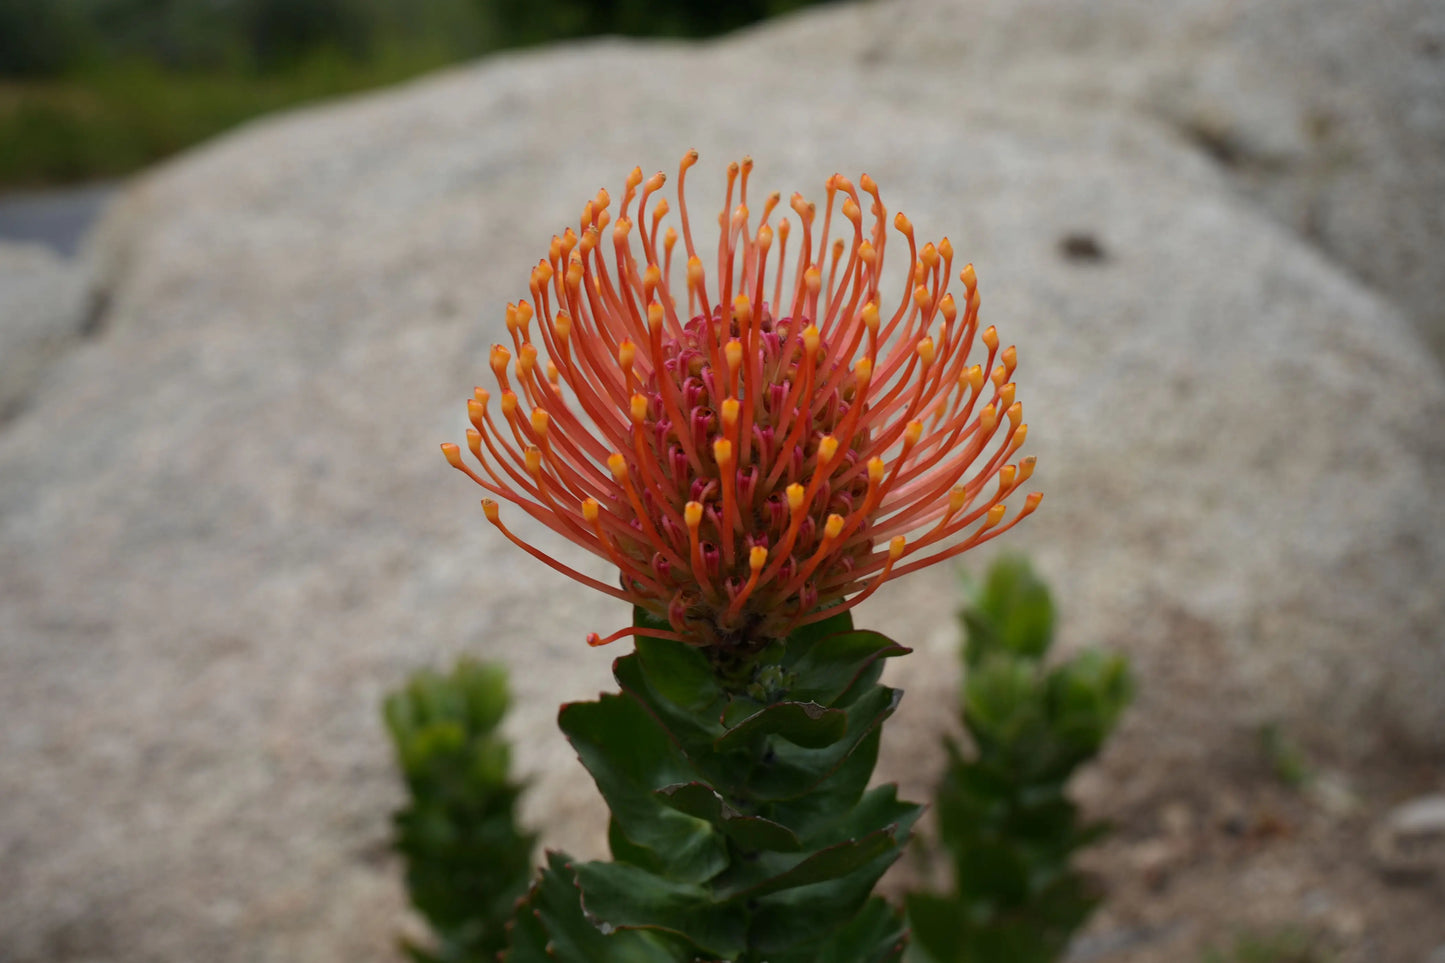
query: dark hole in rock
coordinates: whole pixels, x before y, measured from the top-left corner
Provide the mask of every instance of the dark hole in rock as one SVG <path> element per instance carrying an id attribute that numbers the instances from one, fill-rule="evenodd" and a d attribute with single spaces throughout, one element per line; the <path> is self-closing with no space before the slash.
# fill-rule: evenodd
<path id="1" fill-rule="evenodd" d="M 1108 255 L 1101 243 L 1094 235 L 1084 232 L 1076 232 L 1065 235 L 1059 242 L 1059 251 L 1066 261 L 1084 263 L 1100 263 L 1108 259 Z"/>

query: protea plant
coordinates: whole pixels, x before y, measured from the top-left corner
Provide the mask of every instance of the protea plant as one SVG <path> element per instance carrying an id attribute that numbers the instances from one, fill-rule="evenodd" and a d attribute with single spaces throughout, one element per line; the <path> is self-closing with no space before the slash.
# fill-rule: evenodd
<path id="1" fill-rule="evenodd" d="M 556 236 L 530 276 L 531 297 L 505 309 L 511 345 L 491 349 L 500 416 L 482 387 L 469 402 L 471 467 L 456 444 L 442 445 L 447 460 L 486 490 L 485 516 L 511 541 L 557 571 L 634 606 L 632 624 L 588 639 L 595 646 L 633 635 L 636 649 L 613 664 L 621 693 L 562 707 L 559 722 L 610 806 L 613 862 L 578 863 L 555 853 L 514 919 L 507 961 L 895 961 L 907 942 L 900 919 L 871 889 L 900 852 L 919 807 L 898 801 L 892 784 L 868 790 L 882 725 L 902 694 L 878 683 L 883 659 L 910 651 L 877 633 L 853 630 L 850 610 L 891 578 L 949 559 L 1008 530 L 1038 506 L 1038 492 L 1007 506 L 1035 469 L 1012 379 L 1017 353 L 979 323 L 979 295 L 972 265 L 960 269 L 961 300 L 948 293 L 955 257 L 949 240 L 918 245 L 910 220 L 898 213 L 891 223 L 908 247 L 909 280 L 886 296 L 882 284 L 889 219 L 873 179 L 829 178 L 823 211 L 794 193 L 789 218 L 773 223 L 781 195 L 767 196 L 755 225 L 749 203 L 750 158 L 728 167 L 715 270 L 710 278 L 690 228 L 683 186 L 697 153 L 681 160 L 676 198 L 680 229 L 668 226 L 663 174 L 629 174 L 615 219 L 605 190 L 584 205 L 578 227 Z M 502 521 L 503 501 L 617 568 L 615 584 L 577 571 L 522 540 Z"/>

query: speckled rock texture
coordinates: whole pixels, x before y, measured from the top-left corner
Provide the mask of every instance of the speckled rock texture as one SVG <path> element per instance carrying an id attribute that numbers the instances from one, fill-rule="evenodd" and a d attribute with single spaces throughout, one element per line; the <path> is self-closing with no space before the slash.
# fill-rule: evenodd
<path id="1" fill-rule="evenodd" d="M 89 265 L 108 302 L 100 333 L 49 369 L 0 438 L 0 959 L 8 961 L 391 961 L 405 901 L 386 840 L 400 791 L 378 715 L 381 696 L 410 670 L 469 652 L 509 663 L 519 704 L 507 724 L 533 785 L 525 808 L 548 844 L 600 855 L 604 811 L 553 721 L 557 704 L 607 688 L 613 650 L 588 650 L 584 634 L 618 627 L 629 614 L 522 556 L 484 523 L 473 485 L 444 465 L 436 443 L 462 437 L 467 397 L 534 262 L 600 185 L 616 191 L 632 165 L 671 171 L 689 146 L 703 151 L 689 194 L 698 212 L 719 207 L 725 162 L 751 153 L 758 187 L 819 196 L 829 174 L 871 172 L 889 205 L 978 265 L 984 318 L 1019 348 L 1018 382 L 1046 502 L 1007 542 L 1034 558 L 1058 592 L 1066 647 L 1104 641 L 1136 655 L 1143 693 L 1117 745 L 1080 791 L 1093 810 L 1125 820 L 1125 843 L 1144 845 L 1160 805 L 1195 806 L 1189 826 L 1210 826 L 1223 786 L 1249 810 L 1258 726 L 1280 725 L 1340 779 L 1445 753 L 1445 379 L 1415 325 L 1438 331 L 1441 183 L 1438 7 L 1425 3 L 1175 2 L 1015 3 L 899 1 L 825 9 L 705 46 L 594 42 L 500 57 L 387 91 L 259 122 L 151 172 L 119 198 L 90 247 Z M 889 670 L 908 695 L 888 734 L 884 774 L 925 797 L 954 701 L 956 574 L 940 569 L 889 586 L 856 615 L 917 649 Z M 1295 838 L 1335 843 L 1268 850 L 1264 890 L 1384 909 L 1340 926 L 1341 960 L 1414 961 L 1445 939 L 1427 893 L 1396 894 L 1354 863 L 1317 881 L 1319 852 L 1347 851 L 1354 821 L 1328 807 Z M 1216 930 L 1197 921 L 1236 897 L 1236 858 L 1201 855 L 1185 887 L 1140 892 L 1098 924 L 1126 933 L 1090 960 L 1191 960 Z M 1143 872 L 1129 850 L 1102 870 L 1129 899 Z M 1389 808 L 1361 781 L 1343 814 Z M 515 519 L 515 528 L 569 562 L 579 553 Z M 1237 158 L 1297 157 L 1259 171 Z"/>

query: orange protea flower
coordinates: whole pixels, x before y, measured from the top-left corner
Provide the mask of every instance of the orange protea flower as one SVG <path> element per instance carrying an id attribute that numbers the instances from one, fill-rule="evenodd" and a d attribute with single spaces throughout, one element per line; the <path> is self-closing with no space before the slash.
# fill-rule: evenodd
<path id="1" fill-rule="evenodd" d="M 792 277 L 784 280 L 790 221 L 770 222 L 781 196 L 769 195 L 754 229 L 748 204 L 749 158 L 728 168 L 716 277 L 711 288 L 688 222 L 682 182 L 698 155 L 691 151 L 680 165 L 677 197 L 684 251 L 685 301 L 672 288 L 676 229 L 659 230 L 670 208 L 663 198 L 648 206 L 666 177 L 630 173 L 615 221 L 606 190 L 583 207 L 579 229 L 556 236 L 530 277 L 531 299 L 506 306 L 511 347 L 493 346 L 490 362 L 500 387 L 500 420 L 489 409 L 490 392 L 479 387 L 469 405 L 468 445 L 483 471 L 467 466 L 457 444 L 442 445 L 448 461 L 488 491 L 619 568 L 618 587 L 581 574 L 522 541 L 503 525 L 497 501 L 483 499 L 486 517 L 522 549 L 576 580 L 667 619 L 679 640 L 746 651 L 857 604 L 891 578 L 948 559 L 1005 531 L 1035 509 L 1041 496 L 1032 492 L 1007 522 L 1005 500 L 1031 477 L 1034 457 L 1015 458 L 1027 436 L 1012 380 L 1017 351 L 1000 347 L 994 327 L 978 330 L 979 297 L 972 265 L 961 270 L 962 305 L 947 291 L 955 252 L 947 239 L 919 247 L 906 216 L 892 221 L 908 245 L 912 269 L 894 308 L 881 302 L 887 214 L 871 177 L 859 178 L 872 218 L 866 228 L 859 189 L 840 175 L 830 177 L 820 230 L 815 206 L 795 193 L 790 201 L 802 234 Z M 828 240 L 840 194 L 844 237 Z M 968 363 L 976 340 L 988 352 L 982 363 Z M 600 645 L 637 630 L 627 628 L 591 643 Z"/>

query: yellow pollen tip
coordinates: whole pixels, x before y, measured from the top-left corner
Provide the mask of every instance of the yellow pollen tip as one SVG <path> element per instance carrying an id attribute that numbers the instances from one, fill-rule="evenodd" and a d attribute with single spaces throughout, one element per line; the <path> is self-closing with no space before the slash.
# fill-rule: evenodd
<path id="1" fill-rule="evenodd" d="M 517 322 L 524 332 L 527 329 L 533 316 L 533 310 L 529 302 L 523 300 L 518 303 L 517 310 Z"/>
<path id="2" fill-rule="evenodd" d="M 975 364 L 968 369 L 966 373 L 967 382 L 971 390 L 975 392 L 980 390 L 984 382 L 984 374 L 981 365 Z"/>
<path id="3" fill-rule="evenodd" d="M 997 413 L 994 406 L 991 404 L 986 406 L 979 414 L 979 423 L 981 432 L 986 435 L 992 431 L 997 423 Z"/>
<path id="4" fill-rule="evenodd" d="M 615 452 L 609 456 L 607 463 L 609 469 L 618 482 L 628 479 L 628 466 L 624 457 L 621 453 Z"/>
<path id="5" fill-rule="evenodd" d="M 999 388 L 1000 399 L 999 404 L 1007 409 L 1015 403 L 1016 386 L 1012 381 Z"/>
<path id="6" fill-rule="evenodd" d="M 906 540 L 904 536 L 896 536 L 890 540 L 889 551 L 889 560 L 896 561 L 903 555 L 906 544 Z"/>
<path id="7" fill-rule="evenodd" d="M 870 333 L 874 334 L 878 331 L 880 320 L 878 308 L 876 303 L 870 301 L 862 308 L 862 319 L 865 326 Z"/>
<path id="8" fill-rule="evenodd" d="M 837 452 L 839 445 L 838 441 L 831 435 L 826 435 L 819 441 L 818 448 L 818 464 L 821 466 L 831 462 Z"/>
<path id="9" fill-rule="evenodd" d="M 838 538 L 844 526 L 845 521 L 842 515 L 836 514 L 830 514 L 827 519 L 824 530 L 825 537 L 829 540 L 833 540 Z"/>
<path id="10" fill-rule="evenodd" d="M 821 273 L 817 267 L 809 267 L 804 274 L 804 284 L 810 294 L 817 294 L 821 288 Z"/>
<path id="11" fill-rule="evenodd" d="M 940 301 L 939 307 L 947 324 L 952 325 L 957 317 L 957 310 L 953 295 L 950 293 L 945 295 Z"/>
<path id="12" fill-rule="evenodd" d="M 1006 465 L 1000 469 L 998 473 L 999 485 L 999 490 L 1001 494 L 1007 493 L 1011 488 L 1018 472 L 1016 466 L 1010 465 Z"/>
<path id="13" fill-rule="evenodd" d="M 939 252 L 945 260 L 951 260 L 953 256 L 953 248 L 949 239 L 945 237 L 939 242 L 938 249 Z"/>
<path id="14" fill-rule="evenodd" d="M 518 398 L 514 391 L 507 391 L 503 393 L 501 400 L 501 406 L 503 414 L 509 417 L 514 414 L 518 406 Z"/>
<path id="15" fill-rule="evenodd" d="M 485 415 L 485 404 L 474 398 L 468 400 L 467 405 L 469 419 L 474 423 L 482 421 Z"/>
<path id="16" fill-rule="evenodd" d="M 634 423 L 641 424 L 646 419 L 649 408 L 649 401 L 643 394 L 634 394 L 631 399 L 630 407 L 631 417 Z"/>
<path id="17" fill-rule="evenodd" d="M 445 458 L 454 468 L 461 468 L 463 464 L 459 446 L 454 443 L 444 443 L 440 446 Z"/>
<path id="18" fill-rule="evenodd" d="M 734 298 L 733 307 L 734 318 L 741 324 L 747 324 L 751 316 L 751 307 L 749 298 L 745 295 L 740 294 Z"/>
<path id="19" fill-rule="evenodd" d="M 1015 346 L 1010 346 L 1002 352 L 1001 359 L 1004 365 L 1011 371 L 1017 367 L 1017 352 Z"/>
<path id="20" fill-rule="evenodd" d="M 539 448 L 533 447 L 528 447 L 525 452 L 524 457 L 525 467 L 529 474 L 535 476 L 539 474 L 541 470 L 542 460 L 542 454 Z"/>
<path id="21" fill-rule="evenodd" d="M 1021 511 L 1021 515 L 1032 512 L 1038 505 L 1043 497 L 1043 492 L 1032 492 L 1026 498 L 1025 503 Z"/>
<path id="22" fill-rule="evenodd" d="M 482 438 L 480 432 L 474 428 L 465 429 L 468 446 L 476 456 L 480 459 L 482 458 L 481 447 Z"/>
<path id="23" fill-rule="evenodd" d="M 589 497 L 582 501 L 581 506 L 581 510 L 584 520 L 590 524 L 597 521 L 600 513 L 600 506 L 596 499 Z"/>
<path id="24" fill-rule="evenodd" d="M 919 284 L 915 289 L 913 293 L 915 303 L 920 310 L 926 310 L 931 301 L 931 293 L 926 286 Z"/>
<path id="25" fill-rule="evenodd" d="M 515 305 L 508 303 L 505 315 L 505 324 L 509 332 L 515 333 L 518 328 Z"/>
<path id="26" fill-rule="evenodd" d="M 801 484 L 793 483 L 786 487 L 786 495 L 789 505 L 790 511 L 795 512 L 802 510 L 804 502 L 805 490 Z"/>
<path id="27" fill-rule="evenodd" d="M 503 374 L 511 358 L 510 352 L 504 347 L 500 345 L 496 345 L 492 348 L 489 361 L 490 365 L 499 377 Z"/>
<path id="28" fill-rule="evenodd" d="M 649 177 L 644 187 L 649 192 L 654 192 L 661 189 L 664 185 L 666 181 L 666 175 L 660 171 Z"/>
<path id="29" fill-rule="evenodd" d="M 873 361 L 867 357 L 861 357 L 854 363 L 853 372 L 855 378 L 860 385 L 865 385 L 870 381 L 873 368 Z"/>
<path id="30" fill-rule="evenodd" d="M 703 506 L 700 502 L 690 501 L 686 503 L 684 511 L 684 519 L 686 524 L 689 529 L 695 531 L 700 525 L 703 514 Z"/>
<path id="31" fill-rule="evenodd" d="M 923 426 L 922 420 L 913 420 L 908 423 L 903 436 L 905 445 L 911 447 L 917 443 L 921 437 Z"/>
<path id="32" fill-rule="evenodd" d="M 765 566 L 768 556 L 768 550 L 760 546 L 755 546 L 750 550 L 749 559 L 750 568 L 755 572 L 759 571 Z"/>
<path id="33" fill-rule="evenodd" d="M 490 523 L 499 524 L 499 506 L 493 499 L 483 499 L 481 503 L 484 510 L 484 514 Z"/>
<path id="34" fill-rule="evenodd" d="M 965 289 L 971 296 L 976 289 L 977 281 L 974 266 L 970 263 L 961 270 L 959 276 L 960 281 L 965 285 Z"/>
<path id="35" fill-rule="evenodd" d="M 730 371 L 735 373 L 739 368 L 741 364 L 743 355 L 743 349 L 741 343 L 738 339 L 731 339 L 726 345 L 724 350 L 727 365 Z"/>
<path id="36" fill-rule="evenodd" d="M 968 500 L 966 489 L 962 486 L 955 486 L 950 492 L 948 503 L 948 509 L 951 514 L 961 510 Z"/>
<path id="37" fill-rule="evenodd" d="M 1019 470 L 1018 483 L 1021 484 L 1029 479 L 1033 473 L 1036 463 L 1036 457 L 1031 455 L 1021 460 Z"/>
<path id="38" fill-rule="evenodd" d="M 997 332 L 995 327 L 991 325 L 982 332 L 981 339 L 990 350 L 996 350 L 999 343 Z"/>
<path id="39" fill-rule="evenodd" d="M 704 270 L 701 261 L 698 257 L 694 256 L 689 258 L 687 265 L 687 277 L 689 285 L 696 285 L 701 283 L 704 277 Z"/>
<path id="40" fill-rule="evenodd" d="M 862 262 L 871 266 L 876 262 L 876 251 L 871 243 L 867 241 L 863 241 L 859 246 L 858 251 L 858 256 Z"/>
<path id="41" fill-rule="evenodd" d="M 819 348 L 820 340 L 820 333 L 816 325 L 810 325 L 803 331 L 803 341 L 805 349 L 809 356 L 814 356 Z"/>
<path id="42" fill-rule="evenodd" d="M 546 370 L 548 380 L 552 385 L 557 386 L 560 380 L 560 373 L 554 362 L 548 360 Z"/>
<path id="43" fill-rule="evenodd" d="M 1010 422 L 1012 428 L 1018 428 L 1022 415 L 1022 407 L 1020 402 L 1015 402 L 1006 409 L 1006 415 Z"/>
<path id="44" fill-rule="evenodd" d="M 935 359 L 935 346 L 932 337 L 925 337 L 917 343 L 916 350 L 918 356 L 924 365 L 931 365 Z"/>
<path id="45" fill-rule="evenodd" d="M 855 222 L 859 220 L 861 216 L 861 212 L 857 204 L 853 202 L 851 198 L 844 201 L 842 208 L 842 214 L 851 222 Z"/>
<path id="46" fill-rule="evenodd" d="M 931 241 L 925 244 L 920 253 L 920 260 L 931 270 L 939 264 L 940 258 L 936 247 Z"/>
<path id="47" fill-rule="evenodd" d="M 549 415 L 544 409 L 536 408 L 531 412 L 531 423 L 533 430 L 537 435 L 545 437 L 548 431 L 550 419 Z"/>
<path id="48" fill-rule="evenodd" d="M 997 504 L 990 508 L 987 514 L 984 528 L 990 528 L 995 526 L 1001 522 L 1006 513 L 1006 506 L 1003 504 Z"/>
<path id="49" fill-rule="evenodd" d="M 1002 364 L 993 369 L 990 379 L 996 387 L 1001 387 L 1008 379 L 1008 371 Z"/>
<path id="50" fill-rule="evenodd" d="M 648 324 L 651 332 L 656 333 L 660 331 L 663 323 L 665 312 L 663 307 L 660 303 L 654 302 L 648 306 Z"/>
<path id="51" fill-rule="evenodd" d="M 736 426 L 739 418 L 741 404 L 737 398 L 728 398 L 723 401 L 720 407 L 721 419 L 724 426 L 729 430 Z"/>
<path id="52" fill-rule="evenodd" d="M 906 235 L 912 233 L 912 227 L 911 222 L 903 213 L 899 212 L 895 217 L 894 221 L 894 225 L 897 230 Z"/>
<path id="53" fill-rule="evenodd" d="M 490 393 L 484 388 L 478 386 L 474 388 L 474 400 L 484 407 L 489 403 Z"/>
<path id="54" fill-rule="evenodd" d="M 719 438 L 714 441 L 713 446 L 713 453 L 718 464 L 722 467 L 726 467 L 732 464 L 733 458 L 733 447 L 732 442 L 724 438 Z"/>
<path id="55" fill-rule="evenodd" d="M 561 340 L 566 340 L 570 338 L 572 323 L 570 316 L 564 313 L 559 313 L 554 322 L 554 335 Z"/>
<path id="56" fill-rule="evenodd" d="M 1011 443 L 1015 448 L 1022 447 L 1027 437 L 1027 424 L 1020 424 L 1013 432 Z"/>
<path id="57" fill-rule="evenodd" d="M 633 342 L 629 339 L 625 339 L 619 344 L 617 358 L 620 368 L 625 372 L 629 372 L 632 370 L 636 353 L 636 348 Z"/>
<path id="58" fill-rule="evenodd" d="M 882 483 L 885 471 L 885 464 L 881 458 L 874 457 L 868 460 L 867 466 L 869 482 L 875 486 Z"/>

